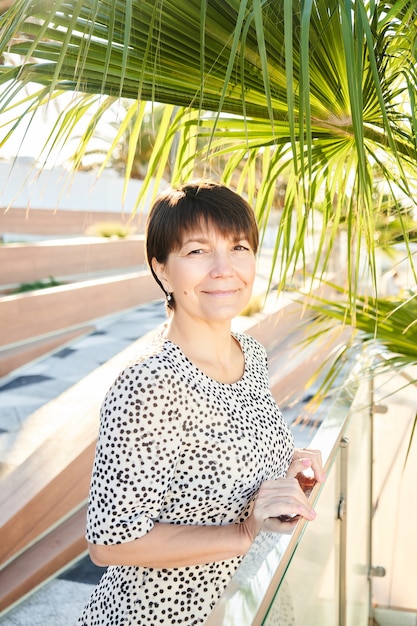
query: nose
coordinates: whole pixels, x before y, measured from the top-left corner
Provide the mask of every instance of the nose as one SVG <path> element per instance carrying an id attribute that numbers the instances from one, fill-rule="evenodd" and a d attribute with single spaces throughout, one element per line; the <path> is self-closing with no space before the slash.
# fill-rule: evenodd
<path id="1" fill-rule="evenodd" d="M 226 252 L 217 252 L 213 258 L 213 264 L 210 271 L 210 276 L 214 278 L 220 277 L 224 277 L 233 275 L 234 271 L 234 267 L 230 255 Z"/>

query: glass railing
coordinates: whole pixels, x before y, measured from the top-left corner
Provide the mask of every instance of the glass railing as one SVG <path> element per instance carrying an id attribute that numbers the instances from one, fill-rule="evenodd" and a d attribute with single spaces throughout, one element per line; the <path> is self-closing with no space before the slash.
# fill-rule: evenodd
<path id="1" fill-rule="evenodd" d="M 322 424 L 311 442 L 311 447 L 322 451 L 327 477 L 325 484 L 315 486 L 311 495 L 317 514 L 315 521 L 311 523 L 300 521 L 290 534 L 280 534 L 274 527 L 273 520 L 269 520 L 258 535 L 217 605 L 206 622 L 206 626 L 336 626 L 367 626 L 370 607 L 369 573 L 370 569 L 370 556 L 372 425 L 372 383 L 365 378 L 357 377 L 351 379 L 328 409 Z"/>

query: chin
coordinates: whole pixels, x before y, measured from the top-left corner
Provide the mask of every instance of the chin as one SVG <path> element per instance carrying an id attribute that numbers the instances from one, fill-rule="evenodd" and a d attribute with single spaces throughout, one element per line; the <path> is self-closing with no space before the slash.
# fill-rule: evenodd
<path id="1" fill-rule="evenodd" d="M 223 310 L 219 310 L 215 312 L 211 311 L 208 315 L 213 321 L 230 321 L 240 315 L 242 309 L 233 307 L 234 308 L 226 308 L 226 306 Z"/>

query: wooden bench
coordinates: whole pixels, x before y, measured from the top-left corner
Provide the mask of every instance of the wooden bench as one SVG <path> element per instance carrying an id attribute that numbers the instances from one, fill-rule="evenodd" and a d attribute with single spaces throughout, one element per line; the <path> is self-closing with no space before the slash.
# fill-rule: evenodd
<path id="1" fill-rule="evenodd" d="M 18 346 L 0 348 L 0 377 L 5 376 L 18 368 L 38 358 L 63 347 L 74 340 L 92 332 L 96 329 L 94 325 L 82 325 L 74 329 L 55 333 L 49 336 L 39 338 L 35 337 L 28 340 Z"/>
<path id="2" fill-rule="evenodd" d="M 92 280 L 80 281 L 72 284 L 7 296 L 0 299 L 0 317 L 2 321 L 0 328 L 0 344 L 4 346 L 32 338 L 71 328 L 81 324 L 161 298 L 162 292 L 147 269 L 122 275 Z"/>
<path id="3" fill-rule="evenodd" d="M 82 237 L 26 243 L 13 243 L 0 245 L 0 286 L 16 287 L 20 284 L 34 282 L 52 277 L 58 281 L 68 281 L 70 277 L 108 272 L 114 274 L 116 270 L 138 268 L 145 265 L 144 240 L 143 234 L 121 239 L 114 239 Z"/>
<path id="4" fill-rule="evenodd" d="M 50 343 L 61 339 L 63 345 L 68 341 L 68 333 L 85 332 L 85 327 L 90 326 L 95 320 L 139 305 L 160 298 L 162 293 L 148 270 L 143 270 L 110 277 L 82 281 L 63 286 L 21 293 L 0 298 L 0 318 L 3 322 L 0 326 L 0 373 L 4 375 L 12 370 L 19 361 L 21 365 L 28 360 L 28 356 L 35 354 L 39 356 L 50 350 Z"/>
<path id="5" fill-rule="evenodd" d="M 95 320 L 161 297 L 161 292 L 145 266 L 144 237 L 140 234 L 121 239 L 112 239 L 92 237 L 69 237 L 57 240 L 7 244 L 0 246 L 0 287 L 4 293 L 0 298 L 0 377 L 19 367 L 65 344 L 76 337 L 92 331 Z M 131 216 L 120 213 L 35 209 L 28 210 L 12 208 L 0 214 L 0 232 L 8 232 L 50 235 L 80 235 L 88 225 L 101 221 L 115 221 L 128 224 Z M 6 292 L 22 283 L 30 283 L 51 278 L 67 284 L 62 286 L 13 294 Z M 138 216 L 131 219 L 137 230 L 143 227 L 143 216 Z"/>

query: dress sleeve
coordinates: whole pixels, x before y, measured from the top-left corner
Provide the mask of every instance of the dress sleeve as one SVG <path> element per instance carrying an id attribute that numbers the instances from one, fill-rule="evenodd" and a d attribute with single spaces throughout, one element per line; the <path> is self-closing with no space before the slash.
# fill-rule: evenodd
<path id="1" fill-rule="evenodd" d="M 141 363 L 128 368 L 119 376 L 106 395 L 101 409 L 100 426 L 89 496 L 86 537 L 90 542 L 104 545 L 127 542 L 142 536 L 151 530 L 159 514 L 180 454 L 181 444 L 181 432 L 177 414 L 172 405 L 175 383 L 169 373 L 148 363 Z"/>

